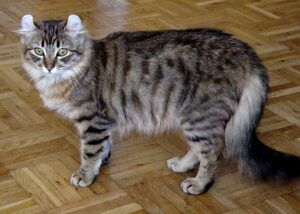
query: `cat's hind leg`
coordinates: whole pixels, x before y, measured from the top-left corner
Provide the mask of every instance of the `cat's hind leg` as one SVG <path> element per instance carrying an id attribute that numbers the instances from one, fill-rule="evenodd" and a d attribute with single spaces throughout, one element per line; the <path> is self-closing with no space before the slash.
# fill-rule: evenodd
<path id="1" fill-rule="evenodd" d="M 184 192 L 188 194 L 200 194 L 208 190 L 208 189 L 214 181 L 214 177 L 220 155 L 221 155 L 224 147 L 224 136 L 225 126 L 226 120 L 220 119 L 216 120 L 216 118 L 211 118 L 209 119 L 205 119 L 205 121 L 197 120 L 191 121 L 189 124 L 189 128 L 185 129 L 184 132 L 188 142 L 191 147 L 191 152 L 197 156 L 198 162 L 200 162 L 198 173 L 195 177 L 190 177 L 185 180 L 181 183 L 181 187 Z"/>
<path id="2" fill-rule="evenodd" d="M 195 177 L 190 177 L 185 180 L 181 183 L 182 190 L 186 193 L 191 194 L 199 194 L 205 192 L 211 185 L 214 179 L 215 172 L 218 164 L 219 157 L 222 152 L 224 143 L 220 139 L 217 143 L 215 139 L 206 139 L 203 137 L 196 136 L 193 138 L 189 138 L 190 141 L 193 141 L 194 145 L 192 147 L 192 151 L 197 154 L 200 162 L 198 173 Z"/>

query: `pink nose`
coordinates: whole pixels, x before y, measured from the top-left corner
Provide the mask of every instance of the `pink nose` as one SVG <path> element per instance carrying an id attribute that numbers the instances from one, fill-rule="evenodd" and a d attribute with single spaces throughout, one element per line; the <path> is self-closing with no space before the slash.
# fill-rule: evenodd
<path id="1" fill-rule="evenodd" d="M 45 61 L 45 66 L 49 72 L 53 69 L 55 61 L 54 63 L 54 60 L 48 59 L 47 59 Z"/>

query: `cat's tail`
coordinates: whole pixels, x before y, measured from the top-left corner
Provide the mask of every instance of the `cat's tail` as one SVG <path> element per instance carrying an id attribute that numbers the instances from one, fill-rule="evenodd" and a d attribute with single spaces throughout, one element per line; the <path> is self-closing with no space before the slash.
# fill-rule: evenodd
<path id="1" fill-rule="evenodd" d="M 266 180 L 285 181 L 300 176 L 300 158 L 296 156 L 289 154 L 273 150 L 273 149 L 263 144 L 256 136 L 256 127 L 260 119 L 263 108 L 267 98 L 268 84 L 268 80 L 265 71 L 263 70 L 250 76 L 244 89 L 236 111 L 226 126 L 225 137 L 228 157 L 237 160 L 240 171 L 253 177 Z"/>

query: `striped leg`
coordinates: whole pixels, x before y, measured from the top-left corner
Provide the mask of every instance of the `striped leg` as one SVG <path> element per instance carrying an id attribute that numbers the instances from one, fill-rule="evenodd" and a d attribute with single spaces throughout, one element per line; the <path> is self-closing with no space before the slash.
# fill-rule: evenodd
<path id="1" fill-rule="evenodd" d="M 199 194 L 207 191 L 213 182 L 215 171 L 217 167 L 219 155 L 221 154 L 224 146 L 223 135 L 218 135 L 215 132 L 210 138 L 204 137 L 197 135 L 193 137 L 188 137 L 189 142 L 193 144 L 191 149 L 197 156 L 200 163 L 198 172 L 196 177 L 192 177 L 188 178 L 181 183 L 182 190 L 186 193 L 191 194 Z"/>
<path id="2" fill-rule="evenodd" d="M 112 143 L 111 132 L 111 124 L 107 119 L 101 118 L 92 118 L 94 119 L 81 121 L 76 123 L 76 126 L 79 132 L 81 139 L 81 166 L 79 170 L 72 175 L 71 179 L 71 183 L 76 186 L 85 187 L 93 183 L 98 175 L 101 166 L 109 157 Z"/>
<path id="3" fill-rule="evenodd" d="M 198 162 L 200 162 L 199 169 L 196 177 L 192 177 L 188 178 L 181 183 L 182 190 L 186 193 L 191 194 L 199 194 L 205 192 L 209 188 L 213 181 L 214 177 L 215 171 L 217 167 L 219 157 L 223 150 L 224 146 L 224 135 L 226 123 L 228 116 L 227 112 L 222 109 L 219 110 L 211 109 L 201 114 L 193 113 L 191 119 L 187 119 L 183 120 L 182 125 L 183 130 L 192 151 L 197 157 Z"/>

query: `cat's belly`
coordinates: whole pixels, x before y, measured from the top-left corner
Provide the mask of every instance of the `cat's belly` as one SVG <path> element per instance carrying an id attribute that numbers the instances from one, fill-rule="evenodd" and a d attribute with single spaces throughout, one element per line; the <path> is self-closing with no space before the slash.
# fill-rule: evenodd
<path id="1" fill-rule="evenodd" d="M 180 119 L 175 115 L 177 114 L 170 114 L 166 117 L 162 119 L 163 118 L 157 117 L 153 118 L 150 114 L 143 115 L 135 114 L 130 114 L 132 115 L 128 115 L 128 118 L 124 120 L 124 119 L 119 120 L 117 124 L 117 132 L 118 132 L 122 135 L 130 132 L 134 130 L 144 134 L 148 134 L 150 135 L 159 133 L 170 130 L 177 129 L 180 127 Z"/>

